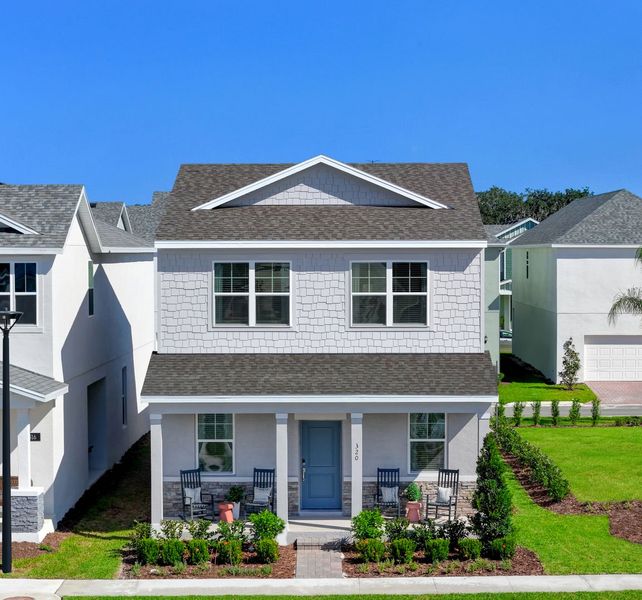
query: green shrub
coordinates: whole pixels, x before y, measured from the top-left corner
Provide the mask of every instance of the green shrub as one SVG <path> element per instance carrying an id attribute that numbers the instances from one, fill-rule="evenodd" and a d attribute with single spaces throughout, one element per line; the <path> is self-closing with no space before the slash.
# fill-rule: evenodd
<path id="1" fill-rule="evenodd" d="M 386 537 L 387 537 L 388 541 L 393 541 L 399 539 L 406 539 L 410 537 L 409 522 L 405 517 L 398 517 L 385 522 L 384 528 Z"/>
<path id="2" fill-rule="evenodd" d="M 145 538 L 138 540 L 136 546 L 136 550 L 138 561 L 142 564 L 148 564 L 153 565 L 158 563 L 159 559 L 159 543 L 157 539 L 153 538 Z"/>
<path id="3" fill-rule="evenodd" d="M 258 561 L 264 563 L 272 563 L 277 561 L 279 557 L 279 551 L 278 544 L 275 539 L 264 538 L 255 542 L 255 549 Z"/>
<path id="4" fill-rule="evenodd" d="M 210 529 L 211 521 L 204 519 L 196 519 L 191 521 L 187 522 L 186 527 L 192 539 L 209 540 L 212 536 Z"/>
<path id="5" fill-rule="evenodd" d="M 285 522 L 275 514 L 268 510 L 264 510 L 259 513 L 252 514 L 249 519 L 253 527 L 253 537 L 255 540 L 264 539 L 276 539 L 277 536 L 285 530 Z"/>
<path id="6" fill-rule="evenodd" d="M 160 561 L 163 565 L 172 566 L 176 565 L 178 563 L 182 563 L 185 551 L 185 545 L 183 541 L 173 538 L 162 540 L 160 544 Z"/>
<path id="7" fill-rule="evenodd" d="M 496 416 L 499 420 L 505 418 L 505 404 L 504 404 L 500 402 L 497 405 Z"/>
<path id="8" fill-rule="evenodd" d="M 459 519 L 455 519 L 446 523 L 442 526 L 438 537 L 448 539 L 451 551 L 456 551 L 460 541 L 467 537 L 469 529 L 465 522 Z"/>
<path id="9" fill-rule="evenodd" d="M 219 562 L 235 566 L 240 564 L 243 558 L 242 549 L 242 543 L 237 539 L 226 540 L 218 541 L 217 548 L 217 557 Z"/>
<path id="10" fill-rule="evenodd" d="M 374 562 L 379 563 L 385 557 L 385 545 L 380 539 L 361 539 L 356 541 L 355 548 L 363 562 Z"/>
<path id="11" fill-rule="evenodd" d="M 581 404 L 579 400 L 574 398 L 569 412 L 569 419 L 572 425 L 576 426 L 580 418 L 580 414 Z"/>
<path id="12" fill-rule="evenodd" d="M 573 390 L 578 381 L 577 373 L 578 373 L 581 365 L 579 355 L 575 348 L 572 337 L 563 344 L 564 353 L 562 363 L 562 369 L 558 374 L 562 384 L 567 390 Z"/>
<path id="13" fill-rule="evenodd" d="M 226 495 L 225 496 L 225 500 L 229 502 L 233 502 L 233 503 L 242 501 L 245 495 L 245 491 L 243 487 L 238 485 L 235 485 L 230 487 Z"/>
<path id="14" fill-rule="evenodd" d="M 150 523 L 144 522 L 134 521 L 134 522 L 130 536 L 130 544 L 132 548 L 136 549 L 139 542 L 144 539 L 148 539 L 153 537 L 153 533 L 152 528 Z"/>
<path id="15" fill-rule="evenodd" d="M 533 423 L 534 426 L 539 426 L 541 421 L 541 400 L 536 400 L 531 403 Z"/>
<path id="16" fill-rule="evenodd" d="M 425 550 L 427 542 L 437 537 L 436 529 L 433 521 L 429 519 L 422 523 L 416 524 L 412 530 L 410 530 L 410 538 L 415 541 L 416 545 L 419 550 Z"/>
<path id="17" fill-rule="evenodd" d="M 596 426 L 599 420 L 600 416 L 600 402 L 599 398 L 595 397 L 592 401 L 591 417 L 592 421 L 592 426 Z"/>
<path id="18" fill-rule="evenodd" d="M 163 520 L 160 525 L 161 533 L 163 539 L 168 540 L 172 539 L 176 540 L 180 539 L 184 529 L 184 524 L 182 521 L 174 520 Z"/>
<path id="19" fill-rule="evenodd" d="M 518 428 L 521 424 L 524 407 L 524 403 L 520 401 L 513 403 L 513 418 L 514 426 Z"/>
<path id="20" fill-rule="evenodd" d="M 205 563 L 209 561 L 210 557 L 207 540 L 195 538 L 187 542 L 186 545 L 188 560 L 189 564 L 196 565 Z"/>
<path id="21" fill-rule="evenodd" d="M 364 510 L 358 515 L 352 519 L 352 532 L 353 536 L 356 540 L 375 539 L 381 539 L 384 532 L 384 520 L 379 509 L 373 509 L 369 510 Z"/>
<path id="22" fill-rule="evenodd" d="M 445 539 L 434 539 L 427 542 L 425 550 L 425 556 L 428 561 L 432 563 L 436 563 L 447 559 L 449 551 L 449 541 Z"/>
<path id="23" fill-rule="evenodd" d="M 458 546 L 458 550 L 462 560 L 473 560 L 479 558 L 481 554 L 482 547 L 481 540 L 474 538 L 467 538 L 460 540 Z"/>
<path id="24" fill-rule="evenodd" d="M 560 413 L 559 406 L 560 401 L 557 399 L 551 400 L 551 406 L 552 426 L 558 426 Z"/>
<path id="25" fill-rule="evenodd" d="M 492 541 L 489 546 L 489 557 L 498 560 L 503 560 L 512 558 L 515 554 L 516 544 L 515 538 L 511 536 L 500 538 L 498 538 Z"/>
<path id="26" fill-rule="evenodd" d="M 415 502 L 420 501 L 422 497 L 421 489 L 417 483 L 413 481 L 406 487 L 405 491 L 405 495 L 407 500 Z"/>
<path id="27" fill-rule="evenodd" d="M 234 521 L 230 523 L 223 521 L 219 521 L 216 534 L 219 541 L 227 541 L 225 542 L 236 540 L 242 544 L 246 541 L 245 526 L 244 521 Z"/>
<path id="28" fill-rule="evenodd" d="M 477 463 L 477 487 L 473 496 L 472 503 L 476 511 L 472 518 L 473 528 L 481 540 L 483 545 L 487 545 L 491 540 L 508 535 L 513 531 L 511 515 L 512 511 L 512 500 L 510 492 L 504 480 L 504 471 L 505 467 L 500 455 L 493 435 L 489 434 L 485 438 Z M 509 427 L 505 426 L 501 429 L 515 431 Z"/>
<path id="29" fill-rule="evenodd" d="M 389 548 L 391 557 L 396 564 L 409 564 L 413 559 L 416 548 L 416 543 L 412 540 L 405 538 L 399 538 L 390 542 Z"/>

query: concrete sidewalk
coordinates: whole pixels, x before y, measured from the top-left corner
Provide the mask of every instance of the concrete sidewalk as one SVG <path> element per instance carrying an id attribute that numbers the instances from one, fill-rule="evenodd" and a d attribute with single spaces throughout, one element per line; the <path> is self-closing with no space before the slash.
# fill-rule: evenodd
<path id="1" fill-rule="evenodd" d="M 131 596 L 242 595 L 259 595 L 263 596 L 292 595 L 382 594 L 386 595 L 417 594 L 556 592 L 642 590 L 642 575 L 619 575 L 524 576 L 447 577 L 322 579 L 235 579 L 73 580 L 0 579 L 0 598 L 8 598 L 12 596 L 30 596 L 38 600 L 52 600 L 65 597 L 96 595 L 123 597 Z"/>

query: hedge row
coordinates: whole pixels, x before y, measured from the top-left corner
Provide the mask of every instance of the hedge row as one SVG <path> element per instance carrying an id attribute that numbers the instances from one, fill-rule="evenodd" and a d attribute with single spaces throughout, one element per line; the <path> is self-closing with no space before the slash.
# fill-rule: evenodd
<path id="1" fill-rule="evenodd" d="M 553 501 L 562 501 L 570 492 L 570 486 L 568 480 L 564 477 L 560 468 L 538 447 L 532 444 L 520 436 L 517 430 L 511 427 L 504 421 L 496 425 L 495 432 L 498 445 L 506 452 L 514 456 L 522 466 L 529 468 L 531 482 L 542 486 Z"/>

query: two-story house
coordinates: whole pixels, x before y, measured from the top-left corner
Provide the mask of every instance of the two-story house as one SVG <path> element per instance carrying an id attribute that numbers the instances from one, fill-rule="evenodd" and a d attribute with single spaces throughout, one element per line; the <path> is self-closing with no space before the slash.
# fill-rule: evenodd
<path id="1" fill-rule="evenodd" d="M 157 233 L 158 351 L 152 356 L 142 395 L 149 404 L 152 452 L 152 523 L 182 513 L 179 470 L 201 467 L 203 487 L 221 498 L 231 485 L 251 486 L 253 467 L 276 469 L 276 512 L 284 519 L 309 510 L 354 515 L 373 502 L 377 467 L 400 468 L 403 482 L 418 481 L 425 487 L 434 486 L 439 467 L 460 469 L 463 510 L 474 486 L 476 460 L 497 395 L 496 370 L 485 350 L 484 253 L 487 241 L 466 164 L 347 164 L 321 156 L 298 164 L 199 164 L 181 166 Z"/>
<path id="2" fill-rule="evenodd" d="M 138 402 L 148 360 L 154 346 L 154 246 L 119 227 L 120 216 L 111 224 L 96 218 L 101 206 L 91 209 L 82 185 L 0 185 L 0 307 L 24 313 L 11 332 L 11 434 L 13 486 L 12 496 L 14 540 L 40 541 L 76 502 L 83 492 L 147 430 L 148 421 Z"/>

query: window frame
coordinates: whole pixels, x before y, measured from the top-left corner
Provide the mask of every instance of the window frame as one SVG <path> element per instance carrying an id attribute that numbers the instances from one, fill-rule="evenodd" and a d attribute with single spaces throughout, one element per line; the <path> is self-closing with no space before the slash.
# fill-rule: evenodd
<path id="1" fill-rule="evenodd" d="M 211 276 L 211 309 L 210 313 L 212 328 L 241 329 L 254 328 L 281 329 L 293 327 L 293 279 L 292 260 L 270 258 L 257 260 L 238 260 L 219 259 L 212 261 Z M 288 293 L 278 292 L 256 292 L 256 263 L 282 263 L 288 265 L 288 279 L 289 289 Z M 248 292 L 216 292 L 216 275 L 215 268 L 216 264 L 248 264 Z M 256 296 L 289 296 L 288 305 L 289 320 L 287 324 L 256 323 Z M 216 323 L 216 296 L 248 296 L 248 324 L 234 323 Z"/>
<path id="2" fill-rule="evenodd" d="M 16 298 L 19 296 L 35 296 L 36 300 L 35 313 L 35 323 L 25 323 L 18 320 L 15 326 L 18 329 L 35 329 L 40 327 L 40 277 L 39 262 L 31 260 L 0 260 L 0 264 L 9 264 L 9 292 L 4 292 L 0 293 L 1 296 L 9 295 L 9 310 L 16 311 Z M 36 288 L 35 292 L 16 292 L 16 279 L 15 268 L 16 264 L 31 264 L 35 265 L 35 284 Z"/>
<path id="3" fill-rule="evenodd" d="M 425 474 L 432 473 L 437 473 L 439 468 L 448 468 L 448 413 L 443 410 L 444 418 L 444 439 L 432 438 L 417 438 L 411 439 L 410 434 L 410 428 L 411 424 L 410 419 L 411 414 L 415 413 L 428 414 L 441 414 L 441 411 L 429 411 L 427 412 L 419 410 L 407 413 L 407 471 L 409 475 Z M 434 470 L 425 469 L 412 471 L 411 454 L 411 446 L 412 442 L 444 442 L 444 458 L 443 465 Z"/>
<path id="4" fill-rule="evenodd" d="M 201 412 L 194 415 L 195 438 L 194 453 L 194 460 L 195 468 L 199 470 L 202 477 L 215 477 L 213 478 L 236 476 L 236 427 L 236 413 L 210 412 Z M 204 471 L 200 469 L 198 447 L 200 442 L 232 442 L 232 471 L 218 473 L 209 471 Z M 198 425 L 198 419 L 200 415 L 211 415 L 214 414 L 230 414 L 232 417 L 232 439 L 218 440 L 207 440 L 199 438 Z"/>
<path id="5" fill-rule="evenodd" d="M 349 317 L 350 327 L 357 329 L 368 329 L 377 328 L 384 329 L 397 328 L 401 329 L 414 328 L 424 329 L 430 327 L 431 294 L 430 261 L 426 259 L 416 259 L 403 257 L 395 259 L 377 259 L 373 258 L 353 259 L 349 261 L 348 282 L 349 306 Z M 353 292 L 352 286 L 353 274 L 353 266 L 357 263 L 384 263 L 386 267 L 386 293 L 368 292 Z M 423 263 L 426 267 L 426 292 L 393 292 L 393 267 L 394 263 Z M 354 323 L 354 309 L 353 296 L 370 296 L 380 295 L 386 297 L 386 320 L 385 324 L 369 323 Z M 419 296 L 424 294 L 426 298 L 426 323 L 394 323 L 394 296 Z"/>

